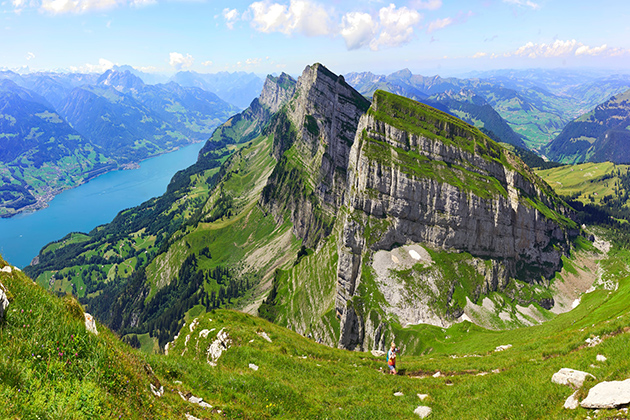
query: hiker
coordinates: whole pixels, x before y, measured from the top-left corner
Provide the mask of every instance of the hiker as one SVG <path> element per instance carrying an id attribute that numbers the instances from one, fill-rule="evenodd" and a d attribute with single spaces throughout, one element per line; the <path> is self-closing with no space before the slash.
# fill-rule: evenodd
<path id="1" fill-rule="evenodd" d="M 398 351 L 396 347 L 395 342 L 392 341 L 390 349 L 387 353 L 387 361 L 390 372 L 390 374 L 396 375 L 397 374 L 396 367 L 396 355 Z"/>

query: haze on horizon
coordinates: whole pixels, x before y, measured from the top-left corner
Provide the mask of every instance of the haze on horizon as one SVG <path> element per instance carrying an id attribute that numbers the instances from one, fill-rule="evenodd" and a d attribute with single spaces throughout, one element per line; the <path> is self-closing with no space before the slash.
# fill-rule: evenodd
<path id="1" fill-rule="evenodd" d="M 213 1 L 207 0 L 3 0 L 0 5 L 3 22 L 1 28 L 0 69 L 102 72 L 116 65 L 130 65 L 139 70 L 151 73 L 173 73 L 180 70 L 192 70 L 203 73 L 241 70 L 260 74 L 285 72 L 298 75 L 307 63 L 322 62 L 335 72 L 368 71 L 386 74 L 406 67 L 419 74 L 448 74 L 506 68 L 585 68 L 625 72 L 630 63 L 630 5 L 624 0 L 591 1 L 543 0 L 474 0 L 470 1 L 424 0 L 360 1 L 316 0 Z"/>

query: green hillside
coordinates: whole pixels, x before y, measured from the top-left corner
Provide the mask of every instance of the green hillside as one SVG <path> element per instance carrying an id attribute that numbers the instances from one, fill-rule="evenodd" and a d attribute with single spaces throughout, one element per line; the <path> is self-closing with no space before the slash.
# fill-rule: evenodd
<path id="1" fill-rule="evenodd" d="M 0 324 L 0 416 L 4 418 L 76 419 L 121 418 L 186 418 L 186 414 L 199 418 L 259 419 L 264 418 L 309 418 L 350 419 L 415 418 L 413 411 L 420 405 L 432 408 L 432 418 L 503 419 L 557 419 L 593 417 L 593 411 L 580 408 L 573 412 L 561 408 L 573 388 L 551 383 L 551 376 L 562 367 L 588 371 L 598 379 L 588 379 L 577 394 L 582 400 L 590 388 L 602 381 L 626 379 L 630 368 L 627 352 L 630 342 L 630 311 L 625 303 L 630 297 L 630 274 L 625 263 L 630 256 L 630 252 L 615 246 L 602 263 L 603 274 L 619 284 L 615 292 L 601 288 L 584 296 L 576 309 L 539 326 L 506 331 L 488 331 L 465 322 L 446 329 L 419 324 L 408 336 L 395 337 L 402 353 L 398 357 L 399 376 L 386 375 L 384 356 L 335 349 L 320 345 L 287 329 L 241 313 L 221 310 L 208 311 L 193 309 L 175 341 L 169 345 L 168 355 L 145 356 L 121 342 L 101 324 L 98 337 L 85 331 L 80 306 L 71 298 L 56 298 L 18 272 L 0 274 L 0 282 L 8 289 L 11 302 L 4 320 Z M 219 333 L 226 334 L 224 351 L 215 360 L 206 352 Z M 627 411 L 599 410 L 599 417 L 628 419 Z M 204 408 L 179 396 L 200 398 L 213 408 Z M 164 387 L 164 395 L 158 398 L 151 393 L 151 385 Z M 584 340 L 601 337 L 602 343 L 590 348 Z M 495 347 L 510 344 L 511 348 L 497 353 Z M 598 353 L 608 358 L 605 362 L 595 362 Z M 421 401 L 416 394 L 429 395 Z"/>

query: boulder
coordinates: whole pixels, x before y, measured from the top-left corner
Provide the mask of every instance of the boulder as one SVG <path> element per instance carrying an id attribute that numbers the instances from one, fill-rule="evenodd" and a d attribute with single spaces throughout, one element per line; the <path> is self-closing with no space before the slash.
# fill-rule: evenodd
<path id="1" fill-rule="evenodd" d="M 88 313 L 84 313 L 85 321 L 85 326 L 87 331 L 97 335 L 99 334 L 97 329 L 96 326 L 95 321 L 92 315 Z"/>
<path id="2" fill-rule="evenodd" d="M 598 354 L 596 357 L 596 361 L 599 362 L 604 362 L 608 359 L 603 355 Z"/>
<path id="3" fill-rule="evenodd" d="M 571 385 L 577 388 L 580 388 L 587 377 L 596 378 L 589 373 L 567 368 L 562 368 L 556 373 L 552 377 L 552 382 L 557 384 L 566 385 Z"/>
<path id="4" fill-rule="evenodd" d="M 431 414 L 432 410 L 430 407 L 426 406 L 419 406 L 414 410 L 414 414 L 418 415 L 421 418 L 425 418 L 429 416 Z"/>
<path id="5" fill-rule="evenodd" d="M 256 371 L 260 368 L 256 365 L 251 363 L 249 363 L 249 368 L 255 371 Z"/>
<path id="6" fill-rule="evenodd" d="M 500 352 L 508 349 L 512 347 L 512 345 L 510 344 L 505 345 L 497 346 L 494 351 L 496 352 Z"/>
<path id="7" fill-rule="evenodd" d="M 401 392 L 396 392 L 395 391 L 394 396 L 401 397 L 399 396 L 403 396 L 405 395 Z"/>
<path id="8" fill-rule="evenodd" d="M 619 406 L 629 404 L 630 402 L 630 379 L 623 381 L 619 381 L 603 382 L 598 384 L 591 388 L 586 399 L 583 400 L 580 405 L 584 408 L 603 409 L 615 408 Z"/>
<path id="9" fill-rule="evenodd" d="M 427 398 L 428 396 L 428 394 L 417 394 L 418 398 L 421 400 L 423 400 Z"/>
<path id="10" fill-rule="evenodd" d="M 379 350 L 371 350 L 371 354 L 375 357 L 381 357 L 385 356 L 386 352 Z"/>
<path id="11" fill-rule="evenodd" d="M 3 317 L 5 312 L 9 305 L 8 295 L 7 291 L 2 283 L 0 283 L 0 321 Z"/>
<path id="12" fill-rule="evenodd" d="M 4 267 L 0 269 L 0 272 L 10 273 L 9 274 L 12 272 L 12 267 L 7 265 L 7 266 Z"/>
<path id="13" fill-rule="evenodd" d="M 579 403 L 577 399 L 577 392 L 579 391 L 575 391 L 572 395 L 568 397 L 564 404 L 564 408 L 567 409 L 573 410 L 577 408 L 579 404 Z"/>

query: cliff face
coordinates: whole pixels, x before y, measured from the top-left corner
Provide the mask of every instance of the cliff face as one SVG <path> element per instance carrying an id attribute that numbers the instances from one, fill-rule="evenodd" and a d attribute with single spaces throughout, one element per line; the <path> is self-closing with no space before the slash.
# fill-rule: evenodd
<path id="1" fill-rule="evenodd" d="M 574 224 L 563 215 L 567 211 L 548 195 L 545 186 L 538 181 L 518 159 L 485 138 L 469 126 L 443 115 L 433 122 L 436 111 L 429 111 L 412 101 L 377 91 L 370 111 L 361 118 L 349 160 L 347 210 L 339 245 L 338 279 L 336 311 L 342 322 L 340 347 L 354 348 L 365 340 L 365 322 L 352 304 L 366 262 L 376 251 L 392 249 L 400 244 L 419 243 L 435 248 L 468 253 L 475 257 L 494 260 L 490 266 L 473 263 L 485 280 L 480 286 L 479 294 L 504 289 L 511 277 L 530 282 L 540 282 L 561 268 L 561 255 L 568 249 L 570 236 L 577 234 Z M 462 307 L 438 316 L 432 315 L 438 325 L 463 315 Z M 382 220 L 379 235 L 365 231 L 370 219 Z M 423 314 L 418 314 L 418 320 L 393 310 L 398 317 L 405 316 L 412 323 L 427 322 Z M 541 306 L 552 306 L 554 302 L 540 301 Z"/>
<path id="2" fill-rule="evenodd" d="M 336 76 L 320 64 L 307 67 L 298 79 L 293 97 L 275 117 L 269 132 L 274 135 L 274 155 L 280 161 L 268 181 L 261 203 L 280 219 L 289 211 L 295 234 L 312 246 L 320 239 L 330 233 L 336 213 L 343 203 L 347 182 L 347 170 L 349 155 L 360 116 L 369 108 L 369 102 L 348 85 L 341 76 Z"/>

